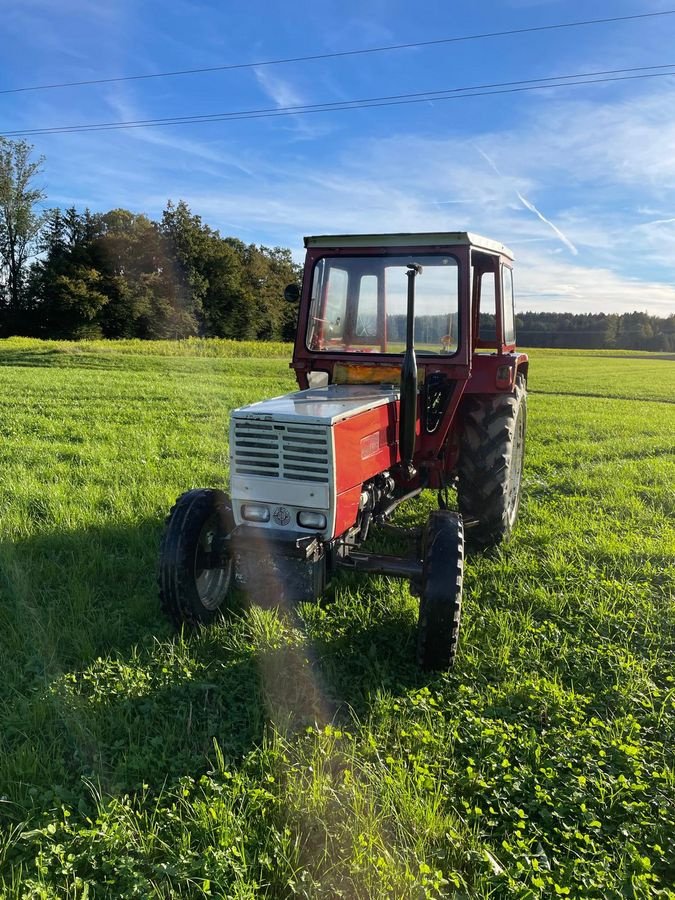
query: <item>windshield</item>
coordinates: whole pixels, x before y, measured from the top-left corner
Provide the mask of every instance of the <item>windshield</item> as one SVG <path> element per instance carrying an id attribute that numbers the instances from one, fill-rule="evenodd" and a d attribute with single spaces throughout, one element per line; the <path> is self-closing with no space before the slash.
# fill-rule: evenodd
<path id="1" fill-rule="evenodd" d="M 416 351 L 421 354 L 454 354 L 458 347 L 458 264 L 454 257 L 447 255 L 414 255 L 397 256 L 339 257 L 322 257 L 314 266 L 307 338 L 307 346 L 311 351 L 402 354 L 405 349 L 407 314 L 407 265 L 414 262 L 423 265 L 423 271 L 415 280 L 415 311 L 414 334 Z"/>

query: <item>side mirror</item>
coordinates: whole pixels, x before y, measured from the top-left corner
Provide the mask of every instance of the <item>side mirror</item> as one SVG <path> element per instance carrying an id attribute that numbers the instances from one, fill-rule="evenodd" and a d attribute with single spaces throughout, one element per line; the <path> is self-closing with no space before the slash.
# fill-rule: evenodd
<path id="1" fill-rule="evenodd" d="M 294 303 L 298 301 L 300 297 L 301 292 L 300 288 L 297 284 L 293 283 L 287 286 L 284 291 L 284 297 L 286 301 Z"/>

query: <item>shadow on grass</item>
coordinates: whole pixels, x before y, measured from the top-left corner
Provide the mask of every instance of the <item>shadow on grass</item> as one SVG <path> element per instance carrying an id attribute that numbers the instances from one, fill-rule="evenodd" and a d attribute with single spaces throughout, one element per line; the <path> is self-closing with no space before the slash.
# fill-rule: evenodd
<path id="1" fill-rule="evenodd" d="M 47 678 L 67 670 L 81 668 L 98 656 L 111 652 L 124 653 L 133 645 L 150 641 L 157 630 L 156 572 L 157 552 L 161 523 L 157 520 L 144 520 L 134 524 L 65 532 L 45 531 L 21 541 L 0 541 L 0 614 L 2 621 L 0 640 L 4 656 L 13 660 L 14 677 L 41 675 Z M 159 629 L 159 634 L 169 634 L 167 626 Z"/>
<path id="2" fill-rule="evenodd" d="M 102 368 L 118 368 L 114 360 L 103 359 L 93 354 L 69 350 L 65 351 L 57 348 L 46 348 L 39 350 L 10 350 L 0 349 L 0 367 L 49 368 L 69 368 L 73 367 Z"/>
<path id="3" fill-rule="evenodd" d="M 154 791 L 184 775 L 198 776 L 209 768 L 216 740 L 224 756 L 235 763 L 262 742 L 269 722 L 286 735 L 315 724 L 350 718 L 366 719 L 382 693 L 397 696 L 431 683 L 438 677 L 419 671 L 415 664 L 415 617 L 408 603 L 388 606 L 388 589 L 353 590 L 350 580 L 338 577 L 334 597 L 315 609 L 310 603 L 277 618 L 254 610 L 233 610 L 218 627 L 192 634 L 176 635 L 160 613 L 154 577 L 161 522 L 147 519 L 136 524 L 64 533 L 46 533 L 14 543 L 0 543 L 0 652 L 5 662 L 4 693 L 0 703 L 0 792 L 23 806 L 31 806 L 59 786 L 66 798 L 81 796 L 83 778 L 92 779 L 110 794 L 139 790 L 144 783 Z M 541 608 L 541 617 L 554 619 L 563 644 L 584 631 L 598 634 L 598 647 L 618 638 L 626 622 L 600 619 L 587 608 L 578 616 Z M 602 661 L 592 653 L 551 661 L 551 672 L 595 694 Z M 626 648 L 647 659 L 654 651 L 654 634 L 646 634 L 636 621 L 625 639 Z M 480 679 L 499 680 L 503 675 L 498 660 L 482 660 Z M 660 644 L 673 639 L 667 627 L 659 635 Z M 645 563 L 636 553 L 635 569 Z"/>
<path id="4" fill-rule="evenodd" d="M 566 390 L 548 390 L 529 388 L 528 393 L 534 395 L 542 395 L 559 397 L 566 396 L 580 398 L 587 398 L 623 401 L 643 404 L 647 403 L 668 404 L 670 405 L 675 404 L 675 400 L 664 397 L 644 396 L 644 397 L 592 392 L 577 392 Z"/>
<path id="5" fill-rule="evenodd" d="M 632 355 L 628 352 L 623 354 L 619 353 L 610 353 L 605 351 L 595 352 L 591 350 L 584 352 L 584 356 L 590 356 L 607 359 L 638 360 L 652 361 L 653 360 L 665 360 L 670 361 L 675 360 L 675 354 L 667 351 L 651 351 L 645 356 L 637 355 L 644 351 L 638 351 Z"/>
<path id="6" fill-rule="evenodd" d="M 97 353 L 69 348 L 65 350 L 54 348 L 35 350 L 7 350 L 0 348 L 0 367 L 75 369 L 85 369 L 105 371 L 131 371 L 164 370 L 170 361 L 172 368 L 179 364 L 175 360 L 184 360 L 186 364 L 202 358 L 182 357 L 158 357 L 151 354 L 126 354 L 104 351 Z"/>
<path id="7" fill-rule="evenodd" d="M 235 762 L 262 742 L 269 722 L 288 735 L 318 722 L 324 724 L 349 709 L 364 717 L 377 691 L 401 692 L 425 679 L 414 667 L 414 623 L 398 614 L 373 623 L 365 619 L 346 621 L 338 636 L 304 640 L 305 625 L 295 612 L 278 618 L 236 608 L 219 626 L 197 633 L 176 635 L 159 610 L 155 574 L 161 522 L 147 519 L 136 524 L 62 533 L 44 533 L 14 543 L 0 542 L 0 653 L 5 662 L 5 693 L 0 703 L 0 792 L 24 809 L 60 801 L 77 803 L 84 791 L 83 779 L 91 780 L 111 795 L 141 789 L 144 784 L 154 791 L 184 775 L 198 776 L 209 769 L 216 741 L 225 758 Z"/>

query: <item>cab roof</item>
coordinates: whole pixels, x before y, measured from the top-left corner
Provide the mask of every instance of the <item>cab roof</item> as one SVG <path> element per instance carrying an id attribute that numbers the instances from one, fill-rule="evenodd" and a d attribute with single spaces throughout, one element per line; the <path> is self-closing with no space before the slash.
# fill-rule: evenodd
<path id="1" fill-rule="evenodd" d="M 424 233 L 363 234 L 307 236 L 303 240 L 306 248 L 330 248 L 387 247 L 438 246 L 444 248 L 460 245 L 467 245 L 479 250 L 508 257 L 511 261 L 514 257 L 511 250 L 501 243 L 470 232 L 432 232 Z"/>

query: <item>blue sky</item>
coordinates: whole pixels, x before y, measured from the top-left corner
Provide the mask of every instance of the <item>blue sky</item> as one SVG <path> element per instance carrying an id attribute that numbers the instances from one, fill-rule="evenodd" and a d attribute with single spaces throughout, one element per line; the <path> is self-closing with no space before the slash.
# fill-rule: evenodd
<path id="1" fill-rule="evenodd" d="M 300 260 L 303 234 L 385 231 L 472 230 L 503 241 L 516 252 L 518 308 L 572 312 L 645 310 L 662 316 L 675 312 L 675 76 L 310 115 L 119 131 L 29 137 L 46 161 L 42 178 L 50 206 L 108 209 L 120 206 L 158 218 L 168 198 L 183 199 L 210 225 L 249 242 L 290 247 Z M 180 0 L 4 0 L 1 88 L 268 60 L 675 8 L 675 0 L 510 0 L 461 3 L 391 0 L 232 4 Z M 358 56 L 193 75 L 0 95 L 2 132 L 31 128 L 199 114 L 346 100 L 640 66 L 675 64 L 675 15 Z"/>

